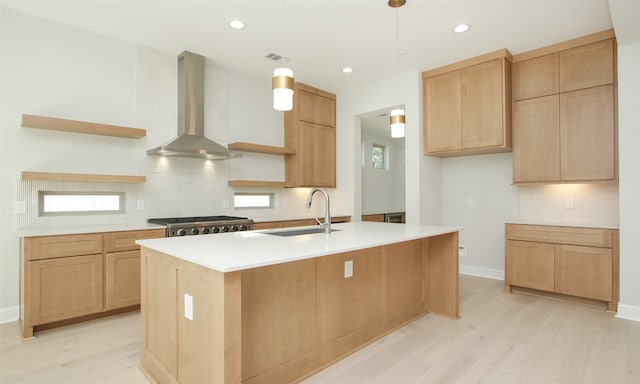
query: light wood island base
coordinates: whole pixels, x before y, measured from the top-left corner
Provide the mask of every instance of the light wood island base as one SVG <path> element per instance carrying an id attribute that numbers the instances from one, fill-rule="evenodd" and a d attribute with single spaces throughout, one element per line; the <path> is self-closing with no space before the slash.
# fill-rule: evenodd
<path id="1" fill-rule="evenodd" d="M 434 313 L 454 319 L 458 318 L 458 232 L 262 267 L 224 273 L 191 263 L 142 246 L 142 343 L 141 368 L 152 381 L 159 383 L 289 383 L 298 382 L 407 323 L 428 313 Z M 193 321 L 185 316 L 185 295 L 193 299 Z M 344 278 L 345 261 L 353 261 L 353 277 Z"/>

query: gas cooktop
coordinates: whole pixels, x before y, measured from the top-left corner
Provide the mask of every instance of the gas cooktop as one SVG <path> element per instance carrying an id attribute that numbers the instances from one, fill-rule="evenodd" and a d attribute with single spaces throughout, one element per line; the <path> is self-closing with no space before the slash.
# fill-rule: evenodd
<path id="1" fill-rule="evenodd" d="M 244 217 L 224 216 L 196 216 L 194 217 L 155 218 L 149 219 L 148 222 L 166 226 L 166 237 L 208 234 L 243 231 L 252 229 L 253 220 Z"/>

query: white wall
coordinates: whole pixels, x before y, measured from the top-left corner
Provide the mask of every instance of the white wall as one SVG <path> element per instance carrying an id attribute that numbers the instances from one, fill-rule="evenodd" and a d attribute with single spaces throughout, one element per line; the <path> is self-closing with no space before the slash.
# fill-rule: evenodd
<path id="1" fill-rule="evenodd" d="M 362 149 L 364 153 L 362 168 L 362 214 L 400 212 L 405 210 L 405 146 L 404 139 L 395 139 L 363 131 L 362 136 Z M 382 145 L 387 148 L 388 166 L 384 169 L 374 169 L 371 161 L 373 144 Z"/>
<path id="2" fill-rule="evenodd" d="M 504 222 L 519 218 L 519 188 L 512 185 L 512 157 L 510 153 L 449 158 L 443 159 L 443 224 L 448 225 L 463 226 L 464 228 L 460 233 L 460 245 L 467 246 L 467 256 L 460 256 L 461 272 L 499 279 L 504 278 Z"/>
<path id="3" fill-rule="evenodd" d="M 618 107 L 619 115 L 618 130 L 619 134 L 620 218 L 620 300 L 618 316 L 624 317 L 640 321 L 640 252 L 636 242 L 640 235 L 640 174 L 638 167 L 640 163 L 640 109 L 640 98 L 637 93 L 640 88 L 640 41 L 636 43 L 618 47 Z"/>

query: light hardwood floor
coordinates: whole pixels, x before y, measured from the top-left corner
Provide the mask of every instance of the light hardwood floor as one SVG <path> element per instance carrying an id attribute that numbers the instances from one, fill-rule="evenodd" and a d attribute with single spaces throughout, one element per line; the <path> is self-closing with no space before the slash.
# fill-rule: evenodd
<path id="1" fill-rule="evenodd" d="M 303 384 L 332 383 L 404 383 L 543 383 L 547 384 L 588 383 L 624 384 L 640 383 L 640 323 L 619 319 L 599 308 L 521 294 L 504 294 L 503 282 L 462 275 L 460 285 L 461 319 L 455 321 L 431 315 L 426 316 L 404 327 L 307 379 Z M 0 325 L 0 384 L 61 383 L 149 383 L 137 368 L 139 361 L 139 313 L 129 313 L 108 318 L 38 333 L 35 341 L 19 342 L 17 323 Z"/>

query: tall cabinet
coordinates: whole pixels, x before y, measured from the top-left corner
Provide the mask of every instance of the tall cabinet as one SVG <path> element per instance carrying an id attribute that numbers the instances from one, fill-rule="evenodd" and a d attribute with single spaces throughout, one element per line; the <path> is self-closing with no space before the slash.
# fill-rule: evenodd
<path id="1" fill-rule="evenodd" d="M 314 186 L 336 187 L 336 95 L 301 83 L 296 83 L 295 86 L 293 110 L 285 112 L 285 148 L 297 148 L 296 153 L 285 158 L 285 168 L 287 186 L 316 187 Z"/>
<path id="2" fill-rule="evenodd" d="M 614 181 L 617 177 L 616 164 L 616 126 L 615 103 L 616 87 L 615 64 L 615 41 L 612 29 L 514 56 L 512 69 L 513 81 L 513 178 L 515 183 L 544 182 Z"/>

